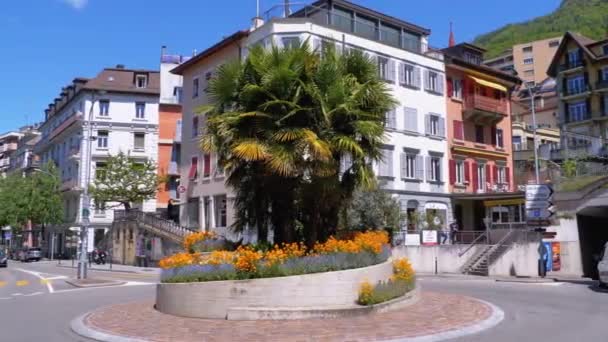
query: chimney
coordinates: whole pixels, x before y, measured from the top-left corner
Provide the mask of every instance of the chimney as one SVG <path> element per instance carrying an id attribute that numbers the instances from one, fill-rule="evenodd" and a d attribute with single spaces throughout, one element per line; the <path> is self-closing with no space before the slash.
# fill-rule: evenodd
<path id="1" fill-rule="evenodd" d="M 290 1 L 288 0 L 284 0 L 284 17 L 286 18 L 291 14 L 290 5 Z"/>
<path id="2" fill-rule="evenodd" d="M 251 32 L 262 26 L 264 24 L 264 20 L 260 17 L 254 17 L 252 20 L 252 24 L 250 28 L 250 32 Z"/>
<path id="3" fill-rule="evenodd" d="M 115 68 L 118 69 L 125 69 L 125 65 L 123 64 L 117 64 Z"/>
<path id="4" fill-rule="evenodd" d="M 449 47 L 453 47 L 455 44 L 455 40 L 453 31 L 452 22 L 450 22 L 450 28 L 449 41 L 448 45 Z"/>
<path id="5" fill-rule="evenodd" d="M 164 45 L 162 46 L 161 47 L 161 63 L 163 58 L 163 57 L 166 53 L 166 50 L 168 48 Z"/>

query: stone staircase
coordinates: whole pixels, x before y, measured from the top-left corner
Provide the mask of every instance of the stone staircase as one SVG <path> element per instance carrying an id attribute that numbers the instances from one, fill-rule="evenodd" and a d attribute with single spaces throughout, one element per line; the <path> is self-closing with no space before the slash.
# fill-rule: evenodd
<path id="1" fill-rule="evenodd" d="M 123 210 L 114 210 L 114 218 L 115 222 L 121 222 L 128 221 L 137 222 L 138 228 L 149 232 L 157 236 L 171 241 L 180 244 L 186 236 L 194 232 L 194 231 L 181 226 L 170 220 L 164 219 L 159 217 L 153 213 L 149 213 L 131 209 L 127 211 Z"/>
<path id="2" fill-rule="evenodd" d="M 475 275 L 488 276 L 489 272 L 489 267 L 497 260 L 509 250 L 517 238 L 518 235 L 515 230 L 511 230 L 501 238 L 496 244 L 484 245 L 475 252 L 467 261 L 461 269 L 461 273 Z"/>

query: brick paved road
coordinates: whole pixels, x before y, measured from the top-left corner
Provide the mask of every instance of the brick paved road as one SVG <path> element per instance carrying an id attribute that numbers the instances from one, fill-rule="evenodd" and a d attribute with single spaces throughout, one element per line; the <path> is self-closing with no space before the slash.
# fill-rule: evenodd
<path id="1" fill-rule="evenodd" d="M 85 323 L 96 330 L 111 334 L 131 337 L 154 341 L 315 341 L 365 341 L 388 340 L 400 337 L 411 337 L 443 332 L 474 324 L 489 317 L 492 310 L 485 304 L 465 296 L 424 291 L 418 303 L 398 311 L 361 317 L 336 319 L 281 321 L 228 321 L 181 318 L 160 313 L 152 308 L 152 302 L 136 302 L 109 306 L 97 310 L 85 318 Z"/>

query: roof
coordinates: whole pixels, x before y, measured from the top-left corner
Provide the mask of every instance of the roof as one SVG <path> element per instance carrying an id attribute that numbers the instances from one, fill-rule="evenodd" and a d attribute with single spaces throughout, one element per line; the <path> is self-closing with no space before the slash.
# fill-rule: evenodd
<path id="1" fill-rule="evenodd" d="M 597 41 L 584 36 L 579 34 L 575 32 L 567 31 L 564 36 L 551 62 L 547 72 L 548 75 L 554 77 L 557 75 L 557 67 L 559 63 L 559 60 L 563 52 L 567 45 L 570 40 L 574 41 L 591 60 L 594 61 L 601 59 L 607 58 L 608 56 L 601 56 L 595 55 L 591 49 L 591 47 L 601 44 L 608 43 L 608 39 Z"/>
<path id="2" fill-rule="evenodd" d="M 88 80 L 85 84 L 83 88 L 93 90 L 104 90 L 110 92 L 125 92 L 137 94 L 150 94 L 155 95 L 160 93 L 160 73 L 154 70 L 136 69 L 112 68 L 105 68 L 94 78 Z M 135 76 L 139 74 L 143 74 L 148 76 L 147 88 L 137 88 L 135 84 Z"/>
<path id="3" fill-rule="evenodd" d="M 239 40 L 248 36 L 250 31 L 246 30 L 240 30 L 227 37 L 210 47 L 183 63 L 171 70 L 171 73 L 179 75 L 183 75 L 184 71 L 196 64 L 207 57 L 229 45 Z"/>
<path id="4" fill-rule="evenodd" d="M 462 48 L 473 49 L 479 52 L 483 52 L 484 50 L 474 45 L 467 43 L 462 43 L 441 50 L 444 52 L 446 66 L 453 65 L 474 70 L 480 73 L 489 75 L 491 76 L 516 85 L 522 82 L 518 77 L 494 68 L 485 65 L 481 65 L 468 62 L 456 55 L 458 49 Z"/>
<path id="5" fill-rule="evenodd" d="M 323 4 L 332 3 L 341 7 L 355 11 L 365 15 L 373 17 L 378 18 L 383 21 L 390 24 L 403 27 L 422 35 L 431 35 L 431 30 L 402 20 L 376 11 L 372 9 L 355 4 L 349 1 L 341 0 L 320 0 L 313 3 L 312 6 L 318 6 Z"/>

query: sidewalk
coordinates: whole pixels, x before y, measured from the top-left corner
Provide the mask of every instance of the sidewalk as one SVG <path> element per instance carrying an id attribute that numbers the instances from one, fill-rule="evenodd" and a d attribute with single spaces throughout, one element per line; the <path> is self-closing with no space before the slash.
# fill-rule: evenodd
<path id="1" fill-rule="evenodd" d="M 108 263 L 104 265 L 90 264 L 88 270 L 99 271 L 124 272 L 127 273 L 150 274 L 156 275 L 160 274 L 160 268 L 152 267 L 140 267 L 127 265 L 113 264 Z M 57 267 L 72 268 L 77 268 L 77 264 L 75 261 L 72 267 L 72 260 L 61 260 L 61 264 L 58 264 L 57 261 L 53 261 L 57 264 Z"/>
<path id="2" fill-rule="evenodd" d="M 488 281 L 497 282 L 533 283 L 569 282 L 574 283 L 587 284 L 595 281 L 591 279 L 573 275 L 567 275 L 547 274 L 546 278 L 523 276 L 481 276 L 464 274 L 444 273 L 435 274 L 431 273 L 419 273 L 416 275 L 420 278 L 442 278 L 458 280 Z"/>

